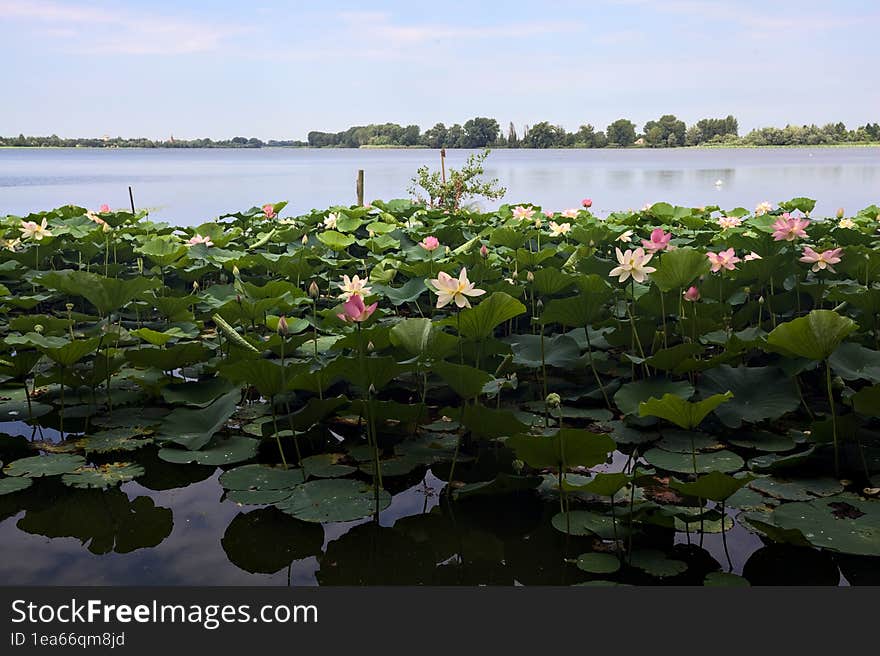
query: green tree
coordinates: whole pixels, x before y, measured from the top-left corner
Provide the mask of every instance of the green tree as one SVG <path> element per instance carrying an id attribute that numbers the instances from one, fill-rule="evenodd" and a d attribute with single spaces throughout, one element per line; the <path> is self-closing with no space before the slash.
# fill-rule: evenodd
<path id="1" fill-rule="evenodd" d="M 507 144 L 509 148 L 519 148 L 519 143 L 515 127 L 513 122 L 510 122 L 509 127 L 507 140 Z"/>
<path id="2" fill-rule="evenodd" d="M 492 200 L 499 199 L 506 193 L 506 189 L 499 186 L 497 178 L 487 181 L 480 179 L 484 172 L 483 163 L 490 152 L 488 148 L 479 153 L 470 154 L 464 166 L 460 170 L 448 169 L 445 182 L 440 171 L 432 171 L 426 166 L 420 167 L 411 182 L 409 192 L 421 203 L 451 211 L 458 211 L 466 199 L 482 197 Z"/>
<path id="3" fill-rule="evenodd" d="M 556 148 L 565 146 L 566 131 L 561 126 L 553 126 L 549 122 L 543 121 L 532 126 L 527 135 L 523 140 L 523 146 L 531 148 Z"/>
<path id="4" fill-rule="evenodd" d="M 447 134 L 447 129 L 444 123 L 438 123 L 426 131 L 422 136 L 422 144 L 430 148 L 437 149 L 446 146 Z"/>
<path id="5" fill-rule="evenodd" d="M 608 126 L 606 131 L 608 143 L 623 147 L 632 145 L 636 139 L 635 124 L 630 120 L 621 118 L 615 121 Z"/>
<path id="6" fill-rule="evenodd" d="M 686 137 L 686 127 L 684 122 L 678 119 L 675 115 L 669 114 L 661 116 L 657 121 L 649 121 L 644 125 L 645 139 L 647 144 L 653 147 L 665 147 L 672 143 L 676 145 L 684 145 Z"/>
<path id="7" fill-rule="evenodd" d="M 493 143 L 497 139 L 500 129 L 497 120 L 483 117 L 477 117 L 467 121 L 463 127 L 465 135 L 464 140 L 465 147 L 470 148 L 483 148 Z"/>

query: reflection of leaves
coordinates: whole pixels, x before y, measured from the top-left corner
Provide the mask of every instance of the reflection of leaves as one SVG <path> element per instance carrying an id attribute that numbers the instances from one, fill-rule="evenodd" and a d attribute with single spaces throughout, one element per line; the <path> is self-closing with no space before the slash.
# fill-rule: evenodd
<path id="1" fill-rule="evenodd" d="M 317 525 L 299 521 L 273 507 L 268 507 L 245 513 L 239 513 L 228 526 L 221 541 L 223 548 L 231 562 L 247 572 L 272 574 L 290 565 L 293 561 L 321 554 L 324 537 L 323 528 Z"/>
<path id="2" fill-rule="evenodd" d="M 94 488 L 101 489 L 114 486 L 122 483 L 131 481 L 144 473 L 144 469 L 140 465 L 124 462 L 118 462 L 99 465 L 93 468 L 86 467 L 80 468 L 73 472 L 62 476 L 62 482 L 69 486 L 77 488 Z"/>
<path id="3" fill-rule="evenodd" d="M 75 490 L 57 499 L 53 505 L 41 510 L 29 510 L 17 524 L 18 528 L 24 532 L 53 538 L 60 537 L 76 537 L 94 554 L 117 553 L 127 553 L 142 548 L 153 547 L 161 543 L 171 532 L 173 526 L 172 511 L 168 508 L 155 506 L 152 498 L 141 496 L 132 501 L 122 492 L 115 488 L 107 492 L 95 490 Z"/>

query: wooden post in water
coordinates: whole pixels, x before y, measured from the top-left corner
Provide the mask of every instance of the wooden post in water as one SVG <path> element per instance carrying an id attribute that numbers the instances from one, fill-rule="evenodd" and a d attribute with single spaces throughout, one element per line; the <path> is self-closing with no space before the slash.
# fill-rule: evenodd
<path id="1" fill-rule="evenodd" d="M 133 198 L 133 193 L 132 188 L 130 185 L 128 188 L 130 198 L 131 210 L 133 216 L 136 212 L 135 211 L 135 206 Z"/>
<path id="2" fill-rule="evenodd" d="M 356 186 L 357 200 L 358 206 L 364 206 L 364 170 L 360 169 L 362 170 L 358 170 Z"/>
<path id="3" fill-rule="evenodd" d="M 440 152 L 441 158 L 441 172 L 442 182 L 445 186 L 446 182 L 445 162 L 446 152 L 445 147 L 443 147 Z"/>

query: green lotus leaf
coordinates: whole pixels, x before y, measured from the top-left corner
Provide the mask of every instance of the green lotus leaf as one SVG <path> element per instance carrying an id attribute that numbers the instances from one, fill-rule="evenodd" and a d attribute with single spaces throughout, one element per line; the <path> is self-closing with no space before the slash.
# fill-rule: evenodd
<path id="1" fill-rule="evenodd" d="M 306 477 L 329 478 L 335 478 L 345 476 L 356 471 L 356 467 L 341 463 L 345 458 L 347 454 L 335 453 L 323 453 L 305 457 L 300 463 L 303 473 Z"/>
<path id="2" fill-rule="evenodd" d="M 557 323 L 567 327 L 582 328 L 594 323 L 606 310 L 606 306 L 613 293 L 611 288 L 606 281 L 596 274 L 584 275 L 578 282 L 578 288 L 580 293 L 576 296 L 562 299 L 552 299 L 546 305 L 541 317 L 542 322 L 546 324 Z"/>
<path id="3" fill-rule="evenodd" d="M 507 321 L 526 312 L 526 307 L 518 300 L 503 292 L 495 292 L 479 302 L 476 306 L 460 311 L 459 320 L 453 319 L 449 320 L 449 325 L 456 326 L 456 329 L 460 329 L 461 335 L 474 340 L 485 340 L 494 334 L 495 328 Z"/>
<path id="4" fill-rule="evenodd" d="M 880 385 L 875 385 L 861 389 L 852 396 L 850 400 L 855 411 L 863 415 L 876 417 L 880 415 Z"/>
<path id="5" fill-rule="evenodd" d="M 749 487 L 773 498 L 789 501 L 808 501 L 820 497 L 832 496 L 843 491 L 843 487 L 838 480 L 830 478 L 785 480 L 772 477 L 754 479 L 749 483 Z"/>
<path id="6" fill-rule="evenodd" d="M 66 485 L 76 488 L 91 488 L 102 489 L 130 481 L 146 473 L 141 465 L 124 462 L 114 462 L 91 467 L 83 467 L 62 476 L 62 482 Z"/>
<path id="7" fill-rule="evenodd" d="M 172 405 L 177 404 L 201 408 L 207 407 L 220 397 L 232 391 L 233 386 L 228 380 L 218 377 L 201 380 L 170 384 L 162 388 L 161 394 L 164 401 Z"/>
<path id="8" fill-rule="evenodd" d="M 408 303 L 414 302 L 427 291 L 424 278 L 414 277 L 409 280 L 400 287 L 396 288 L 389 285 L 373 284 L 373 293 L 384 295 L 393 305 L 398 306 Z"/>
<path id="9" fill-rule="evenodd" d="M 299 485 L 288 499 L 275 505 L 280 510 L 302 521 L 319 523 L 351 521 L 365 517 L 390 506 L 391 496 L 386 490 L 379 490 L 378 503 L 372 486 L 358 481 L 347 479 L 322 479 Z"/>
<path id="10" fill-rule="evenodd" d="M 714 471 L 727 473 L 741 470 L 745 463 L 741 457 L 730 451 L 725 450 L 707 453 L 697 453 L 694 458 L 693 454 L 675 453 L 656 448 L 647 451 L 643 457 L 650 464 L 662 470 L 680 473 L 708 473 Z M 694 468 L 694 459 L 697 463 Z"/>
<path id="11" fill-rule="evenodd" d="M 318 233 L 317 238 L 321 243 L 335 251 L 339 252 L 343 251 L 356 242 L 355 236 L 343 234 L 334 230 L 326 230 Z"/>
<path id="12" fill-rule="evenodd" d="M 852 319 L 842 316 L 831 310 L 813 310 L 807 315 L 779 325 L 767 336 L 767 343 L 785 353 L 818 361 L 828 359 L 845 338 L 856 329 L 857 325 Z"/>
<path id="13" fill-rule="evenodd" d="M 271 360 L 252 358 L 244 358 L 235 362 L 219 366 L 218 371 L 220 375 L 236 384 L 245 384 L 255 387 L 264 398 L 273 398 L 287 389 L 289 384 L 299 372 L 304 370 L 305 366 L 293 367 L 288 371 L 278 362 Z"/>
<path id="14" fill-rule="evenodd" d="M 614 402 L 623 413 L 629 415 L 638 415 L 640 403 L 653 397 L 657 398 L 666 394 L 674 394 L 684 399 L 690 398 L 694 392 L 694 387 L 686 381 L 674 381 L 664 378 L 649 378 L 644 380 L 624 384 L 614 395 Z"/>
<path id="15" fill-rule="evenodd" d="M 0 478 L 0 496 L 17 492 L 28 488 L 34 483 L 31 477 L 19 477 L 12 476 Z"/>
<path id="16" fill-rule="evenodd" d="M 863 379 L 875 384 L 880 383 L 880 351 L 870 349 L 856 343 L 844 343 L 839 346 L 829 358 L 829 363 L 836 374 L 847 380 Z"/>
<path id="17" fill-rule="evenodd" d="M 615 530 L 614 519 L 609 515 L 603 515 L 589 511 L 581 510 L 575 510 L 564 513 L 559 513 L 554 516 L 551 521 L 552 526 L 558 531 L 577 536 L 595 536 L 608 540 L 627 536 L 629 531 L 627 526 L 618 521 Z"/>
<path id="18" fill-rule="evenodd" d="M 732 573 L 731 572 L 711 572 L 705 576 L 703 585 L 709 587 L 751 587 L 748 579 Z"/>
<path id="19" fill-rule="evenodd" d="M 551 338 L 538 335 L 518 335 L 510 339 L 513 355 L 513 363 L 519 365 L 532 368 L 537 368 L 543 366 L 551 366 L 561 368 L 570 368 L 578 364 L 580 349 L 576 341 L 567 335 L 561 334 Z"/>
<path id="20" fill-rule="evenodd" d="M 457 338 L 443 331 L 428 318 L 412 318 L 403 320 L 392 327 L 389 333 L 390 343 L 407 351 L 410 355 L 425 359 L 429 358 L 439 360 L 449 355 L 456 349 L 458 342 Z"/>
<path id="21" fill-rule="evenodd" d="M 185 342 L 170 347 L 156 348 L 150 347 L 125 350 L 125 357 L 127 361 L 136 367 L 145 368 L 153 368 L 163 371 L 170 371 L 204 362 L 212 353 L 210 349 L 200 342 Z"/>
<path id="22" fill-rule="evenodd" d="M 674 394 L 664 394 L 662 398 L 652 398 L 639 404 L 639 416 L 656 416 L 671 422 L 684 429 L 691 430 L 697 427 L 708 414 L 733 397 L 730 391 L 722 394 L 715 394 L 703 400 L 696 402 L 690 402 Z"/>
<path id="23" fill-rule="evenodd" d="M 224 498 L 237 504 L 242 505 L 272 505 L 283 501 L 290 497 L 294 489 L 292 488 L 277 490 L 228 490 Z"/>
<path id="24" fill-rule="evenodd" d="M 251 490 L 288 490 L 305 481 L 305 477 L 302 469 L 287 469 L 260 464 L 247 464 L 226 471 L 219 477 L 219 482 L 225 489 L 242 491 Z"/>
<path id="25" fill-rule="evenodd" d="M 323 399 L 316 397 L 310 398 L 303 407 L 292 414 L 277 418 L 277 423 L 280 428 L 303 432 L 330 416 L 339 408 L 349 403 L 348 399 L 342 396 Z M 262 424 L 262 437 L 271 437 L 272 426 L 271 421 Z"/>
<path id="26" fill-rule="evenodd" d="M 486 407 L 479 404 L 466 405 L 461 408 L 444 408 L 441 414 L 458 420 L 469 429 L 472 435 L 477 438 L 488 439 L 517 434 L 527 431 L 529 426 L 524 423 L 512 412 L 508 410 L 500 410 Z"/>
<path id="27" fill-rule="evenodd" d="M 536 469 L 558 467 L 563 463 L 567 467 L 581 466 L 590 467 L 605 462 L 609 453 L 615 449 L 615 444 L 612 438 L 606 434 L 594 433 L 584 430 L 563 428 L 551 436 L 537 436 L 526 434 L 515 435 L 504 442 L 506 446 L 513 449 L 519 459 Z"/>
<path id="28" fill-rule="evenodd" d="M 545 266 L 534 271 L 532 283 L 536 291 L 543 295 L 552 295 L 557 294 L 567 289 L 575 284 L 579 280 L 575 277 L 567 274 L 552 266 Z"/>
<path id="29" fill-rule="evenodd" d="M 632 566 L 642 570 L 652 576 L 663 578 L 675 576 L 684 572 L 688 569 L 685 562 L 669 558 L 667 555 L 660 551 L 652 549 L 640 549 L 633 552 L 630 557 L 629 564 Z"/>
<path id="30" fill-rule="evenodd" d="M 613 554 L 600 552 L 590 552 L 579 555 L 576 562 L 577 567 L 582 570 L 592 574 L 610 574 L 618 571 L 620 567 L 620 559 Z"/>
<path id="31" fill-rule="evenodd" d="M 211 443 L 197 451 L 179 448 L 166 447 L 159 450 L 159 457 L 167 462 L 181 464 L 192 463 L 204 465 L 220 466 L 232 464 L 252 459 L 256 454 L 259 441 L 251 438 L 236 436 L 226 438 L 215 438 Z"/>
<path id="32" fill-rule="evenodd" d="M 210 406 L 199 408 L 178 407 L 165 416 L 157 429 L 156 440 L 176 443 L 191 450 L 200 449 L 209 442 L 214 435 L 223 427 L 235 411 L 240 397 L 240 390 L 234 390 L 216 399 Z"/>
<path id="33" fill-rule="evenodd" d="M 664 252 L 659 258 L 655 266 L 656 270 L 651 276 L 651 280 L 663 292 L 676 291 L 686 289 L 699 277 L 709 272 L 710 262 L 703 251 L 686 247 Z"/>
<path id="34" fill-rule="evenodd" d="M 473 399 L 479 396 L 485 386 L 494 380 L 492 376 L 482 370 L 466 365 L 456 364 L 444 361 L 434 363 L 432 368 L 463 400 Z"/>
<path id="35" fill-rule="evenodd" d="M 36 333 L 28 333 L 19 338 L 8 337 L 6 342 L 14 345 L 25 344 L 33 346 L 62 367 L 67 367 L 71 366 L 96 350 L 101 342 L 99 337 L 69 340 L 61 337 L 45 336 Z"/>
<path id="36" fill-rule="evenodd" d="M 87 453 L 107 453 L 123 451 L 133 451 L 154 443 L 153 439 L 142 435 L 141 431 L 126 429 L 112 429 L 92 433 L 76 441 L 76 445 Z"/>
<path id="37" fill-rule="evenodd" d="M 795 441 L 790 437 L 764 431 L 747 431 L 745 432 L 737 432 L 736 435 L 728 440 L 732 445 L 744 448 L 767 452 L 783 452 L 793 450 L 796 446 Z"/>
<path id="38" fill-rule="evenodd" d="M 814 546 L 832 551 L 850 554 L 870 556 L 880 556 L 880 501 L 863 499 L 851 495 L 844 494 L 803 502 L 783 503 L 772 512 L 770 518 L 773 524 L 783 529 L 798 530 Z"/>
<path id="39" fill-rule="evenodd" d="M 806 450 L 791 454 L 780 455 L 775 453 L 758 456 L 749 460 L 748 465 L 751 470 L 763 473 L 796 468 L 806 463 L 813 455 L 815 451 L 815 447 L 811 447 Z"/>
<path id="40" fill-rule="evenodd" d="M 670 487 L 686 495 L 719 502 L 724 501 L 755 478 L 749 475 L 736 478 L 718 471 L 712 471 L 707 474 L 700 476 L 693 482 L 683 482 L 675 480 L 670 482 Z"/>
<path id="41" fill-rule="evenodd" d="M 33 456 L 16 460 L 6 466 L 3 472 L 10 476 L 22 476 L 34 478 L 72 473 L 87 463 L 82 456 L 67 454 L 50 454 L 45 455 Z"/>
<path id="42" fill-rule="evenodd" d="M 110 278 L 89 272 L 67 269 L 40 274 L 37 279 L 39 283 L 50 289 L 58 290 L 65 293 L 84 297 L 96 307 L 103 316 L 120 309 L 133 300 L 143 295 L 147 291 L 161 286 L 160 280 L 141 276 L 130 279 Z"/>
<path id="43" fill-rule="evenodd" d="M 17 421 L 24 421 L 29 419 L 29 417 L 37 418 L 52 412 L 53 407 L 47 404 L 31 401 L 30 406 L 25 399 L 21 400 L 16 399 L 7 401 L 0 401 L 0 421 L 4 422 Z"/>
<path id="44" fill-rule="evenodd" d="M 700 389 L 705 395 L 722 394 L 728 391 L 732 393 L 732 398 L 714 411 L 726 426 L 737 429 L 744 422 L 754 423 L 769 419 L 777 419 L 787 413 L 795 410 L 800 404 L 800 397 L 794 380 L 775 367 L 733 367 L 723 364 L 718 367 L 704 372 Z"/>

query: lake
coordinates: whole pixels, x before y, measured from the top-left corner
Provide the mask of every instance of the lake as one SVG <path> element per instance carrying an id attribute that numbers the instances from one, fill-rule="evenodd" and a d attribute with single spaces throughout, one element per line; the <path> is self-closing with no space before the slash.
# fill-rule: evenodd
<path id="1" fill-rule="evenodd" d="M 364 169 L 367 200 L 406 197 L 410 180 L 420 165 L 440 166 L 438 151 L 395 149 L 265 149 L 0 149 L 0 214 L 25 214 L 70 203 L 92 208 L 108 202 L 112 207 L 128 207 L 128 185 L 133 186 L 136 206 L 152 209 L 153 218 L 180 224 L 197 224 L 223 213 L 288 199 L 291 213 L 354 203 L 356 170 Z M 535 150 L 496 150 L 487 159 L 486 175 L 497 178 L 509 190 L 502 202 L 530 202 L 555 210 L 579 205 L 581 198 L 592 197 L 596 214 L 632 208 L 659 201 L 691 206 L 714 204 L 729 209 L 740 205 L 750 209 L 762 201 L 777 202 L 804 195 L 818 200 L 815 215 L 831 215 L 841 206 L 851 212 L 880 201 L 880 147 L 832 148 L 721 149 Z M 449 150 L 446 165 L 458 168 L 471 151 Z"/>

